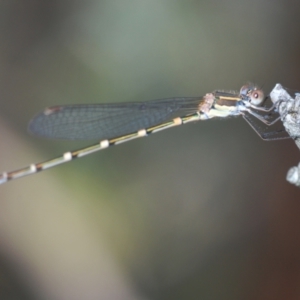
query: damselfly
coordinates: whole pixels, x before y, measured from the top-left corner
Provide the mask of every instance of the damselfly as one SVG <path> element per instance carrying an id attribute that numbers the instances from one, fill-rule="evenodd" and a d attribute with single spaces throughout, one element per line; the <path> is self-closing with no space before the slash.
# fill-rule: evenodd
<path id="1" fill-rule="evenodd" d="M 271 125 L 275 124 L 281 117 L 276 113 L 275 105 L 268 108 L 263 105 L 268 97 L 265 97 L 263 91 L 255 85 L 247 84 L 242 87 L 239 92 L 233 91 L 217 91 L 209 93 L 202 97 L 172 98 L 142 102 L 110 104 L 68 105 L 55 106 L 47 108 L 32 119 L 29 125 L 29 132 L 42 137 L 61 139 L 96 139 L 100 141 L 96 144 L 79 150 L 64 153 L 61 157 L 38 163 L 33 164 L 29 166 L 15 171 L 5 172 L 0 175 L 0 184 L 28 175 L 34 174 L 38 172 L 109 147 L 157 132 L 165 129 L 200 120 L 205 120 L 217 117 L 224 118 L 241 115 L 246 120 L 262 139 L 267 140 L 281 139 L 288 137 L 284 131 L 275 131 L 271 136 L 268 131 Z M 256 119 L 267 127 L 263 128 L 257 124 Z"/>

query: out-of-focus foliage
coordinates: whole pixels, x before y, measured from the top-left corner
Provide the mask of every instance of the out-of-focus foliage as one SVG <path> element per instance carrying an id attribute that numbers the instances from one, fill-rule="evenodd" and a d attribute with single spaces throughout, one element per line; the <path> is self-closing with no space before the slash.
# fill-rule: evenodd
<path id="1" fill-rule="evenodd" d="M 300 223 L 300 191 L 285 182 L 286 170 L 299 161 L 299 153 L 292 141 L 264 143 L 242 119 L 233 119 L 225 121 L 216 120 L 183 126 L 106 150 L 63 166 L 0 186 L 0 299 L 273 299 L 299 299 Z M 292 1 L 195 1 L 189 0 L 141 1 L 135 0 L 95 1 L 21 1 L 0 1 L 0 170 L 11 170 L 33 162 L 50 158 L 77 147 L 86 146 L 91 142 L 67 142 L 38 139 L 26 134 L 27 123 L 35 113 L 47 106 L 58 104 L 133 101 L 179 96 L 200 96 L 215 89 L 237 89 L 249 80 L 259 83 L 267 92 L 278 82 L 292 88 L 300 88 L 299 15 L 300 3 Z"/>

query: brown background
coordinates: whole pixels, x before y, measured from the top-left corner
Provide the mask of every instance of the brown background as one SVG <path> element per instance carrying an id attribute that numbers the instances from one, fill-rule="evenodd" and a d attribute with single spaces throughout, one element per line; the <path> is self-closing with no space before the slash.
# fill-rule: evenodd
<path id="1" fill-rule="evenodd" d="M 286 171 L 300 160 L 299 151 L 291 140 L 264 143 L 241 118 L 216 120 L 183 126 L 128 143 L 27 178 L 20 179 L 0 187 L 0 299 L 291 299 L 300 299 L 300 190 L 285 181 Z M 10 170 L 53 157 L 66 151 L 91 144 L 88 142 L 70 142 L 38 139 L 27 134 L 26 127 L 31 117 L 45 107 L 54 104 L 139 101 L 176 96 L 199 96 L 217 89 L 237 89 L 248 80 L 259 83 L 268 93 L 277 81 L 291 88 L 300 89 L 300 1 L 236 1 L 155 0 L 75 1 L 4 1 L 0 3 L 0 170 Z"/>

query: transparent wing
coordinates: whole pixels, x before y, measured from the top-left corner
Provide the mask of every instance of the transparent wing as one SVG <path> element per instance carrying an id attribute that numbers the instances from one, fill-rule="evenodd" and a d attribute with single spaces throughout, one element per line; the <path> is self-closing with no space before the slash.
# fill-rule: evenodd
<path id="1" fill-rule="evenodd" d="M 43 137 L 59 139 L 96 139 L 103 140 L 121 136 L 135 132 L 139 130 L 151 127 L 173 118 L 195 113 L 198 109 L 199 105 L 202 101 L 202 97 L 193 97 L 191 98 L 172 98 L 142 102 L 110 104 L 71 105 L 55 106 L 47 108 L 35 116 L 29 124 L 28 130 L 33 134 Z"/>

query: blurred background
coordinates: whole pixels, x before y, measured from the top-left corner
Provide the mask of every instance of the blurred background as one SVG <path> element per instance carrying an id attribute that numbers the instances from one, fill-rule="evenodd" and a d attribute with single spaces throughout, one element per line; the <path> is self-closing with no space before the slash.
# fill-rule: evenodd
<path id="1" fill-rule="evenodd" d="M 11 182 L 0 187 L 0 299 L 300 299 L 300 190 L 284 181 L 288 169 L 299 162 L 299 152 L 292 140 L 263 142 L 242 118 L 233 118 L 229 120 L 214 120 L 185 125 L 103 151 L 41 173 Z M 0 171 L 14 170 L 32 163 L 52 158 L 67 151 L 90 145 L 95 141 L 80 142 L 39 139 L 28 134 L 26 128 L 31 117 L 45 107 L 58 104 L 141 101 L 177 96 L 201 96 L 216 89 L 238 89 L 247 81 L 258 83 L 268 94 L 277 82 L 291 88 L 300 89 L 300 2 L 281 0 L 268 1 L 248 0 L 239 1 L 147 0 L 102 0 L 8 1 L 2 0 L 0 7 Z"/>

